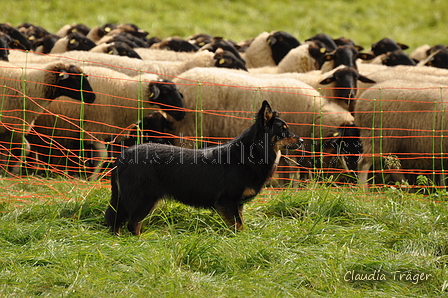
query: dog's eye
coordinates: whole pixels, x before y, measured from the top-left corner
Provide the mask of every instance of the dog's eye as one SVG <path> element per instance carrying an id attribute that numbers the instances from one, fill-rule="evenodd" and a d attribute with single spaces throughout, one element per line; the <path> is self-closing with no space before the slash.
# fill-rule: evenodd
<path id="1" fill-rule="evenodd" d="M 284 124 L 283 127 L 283 129 L 287 129 L 287 125 Z"/>

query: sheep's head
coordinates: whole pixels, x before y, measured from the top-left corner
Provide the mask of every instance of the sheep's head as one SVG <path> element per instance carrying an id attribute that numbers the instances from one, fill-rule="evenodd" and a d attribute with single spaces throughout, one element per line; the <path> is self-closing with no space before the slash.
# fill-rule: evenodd
<path id="1" fill-rule="evenodd" d="M 96 44 L 91 40 L 84 35 L 78 32 L 72 32 L 66 36 L 66 40 L 68 41 L 67 46 L 67 51 L 79 50 L 84 51 L 88 51 L 96 46 Z"/>
<path id="2" fill-rule="evenodd" d="M 185 118 L 186 114 L 184 110 L 183 99 L 183 95 L 178 90 L 176 85 L 172 82 L 168 80 L 159 80 L 151 83 L 149 87 L 149 91 L 150 96 L 149 100 L 153 102 L 153 104 L 160 106 L 161 109 L 171 116 L 176 120 L 179 121 Z"/>
<path id="3" fill-rule="evenodd" d="M 9 36 L 0 32 L 0 60 L 9 61 L 8 54 L 9 56 L 9 49 L 8 51 L 10 41 L 11 41 Z"/>
<path id="4" fill-rule="evenodd" d="M 357 69 L 350 67 L 346 67 L 340 66 L 333 73 L 319 83 L 319 84 L 323 85 L 327 85 L 333 83 L 335 85 L 331 87 L 334 88 L 334 96 L 336 99 L 344 101 L 345 104 L 350 105 L 350 101 L 356 97 L 357 91 L 357 82 L 358 80 L 365 83 L 374 84 L 375 82 L 359 73 Z"/>
<path id="5" fill-rule="evenodd" d="M 92 88 L 87 78 L 88 76 L 78 67 L 74 65 L 59 62 L 48 65 L 45 76 L 52 76 L 52 79 L 44 80 L 47 82 L 54 82 L 50 85 L 57 88 L 48 88 L 48 94 L 46 98 L 53 99 L 61 96 L 65 96 L 88 103 L 94 102 L 96 96 L 93 92 Z"/>
<path id="6" fill-rule="evenodd" d="M 397 42 L 395 40 L 388 38 L 384 38 L 382 39 L 376 43 L 372 44 L 371 51 L 372 55 L 378 56 L 385 53 L 396 50 L 403 50 L 408 49 L 408 46 Z"/>
<path id="7" fill-rule="evenodd" d="M 215 61 L 216 59 L 215 66 L 217 67 L 221 67 L 235 69 L 241 69 L 247 71 L 247 69 L 244 63 L 244 60 L 242 60 L 236 57 L 232 52 L 223 50 L 222 49 L 218 49 L 214 56 Z"/>
<path id="8" fill-rule="evenodd" d="M 117 55 L 122 56 L 126 56 L 131 58 L 142 59 L 138 53 L 126 43 L 124 42 L 117 41 L 106 45 L 106 52 L 109 54 Z"/>
<path id="9" fill-rule="evenodd" d="M 300 43 L 294 36 L 287 32 L 283 31 L 276 31 L 271 33 L 267 39 L 267 43 L 268 43 L 271 49 L 273 59 L 277 65 L 278 65 L 281 60 L 288 54 L 291 49 L 298 47 Z"/>

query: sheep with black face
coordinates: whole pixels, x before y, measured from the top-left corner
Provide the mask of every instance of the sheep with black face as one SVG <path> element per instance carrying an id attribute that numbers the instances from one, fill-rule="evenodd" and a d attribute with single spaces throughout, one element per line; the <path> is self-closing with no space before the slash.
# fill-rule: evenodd
<path id="1" fill-rule="evenodd" d="M 60 62 L 54 62 L 39 68 L 22 68 L 7 62 L 0 62 L 0 84 L 2 87 L 0 96 L 2 111 L 0 122 L 0 134 L 1 144 L 0 149 L 3 153 L 1 159 L 1 163 L 4 170 L 11 170 L 14 174 L 18 174 L 20 169 L 20 162 L 23 157 L 22 150 L 29 151 L 29 144 L 26 137 L 32 129 L 35 121 L 39 114 L 47 108 L 52 101 L 62 96 L 66 96 L 73 99 L 87 103 L 92 103 L 95 99 L 95 95 L 89 82 L 87 77 L 80 68 L 73 65 Z M 11 154 L 11 158 L 5 158 Z"/>
<path id="2" fill-rule="evenodd" d="M 85 67 L 84 70 L 90 74 L 89 80 L 97 95 L 95 104 L 81 106 L 77 103 L 70 100 L 54 102 L 48 107 L 49 113 L 40 116 L 36 121 L 36 129 L 41 135 L 52 136 L 53 142 L 63 148 L 71 148 L 72 144 L 71 140 L 80 140 L 94 147 L 93 156 L 96 173 L 100 168 L 101 164 L 107 157 L 107 150 L 108 142 L 114 141 L 112 138 L 123 134 L 152 109 L 161 109 L 176 120 L 181 120 L 186 116 L 183 108 L 182 95 L 172 82 L 158 79 L 156 75 L 144 74 L 138 77 L 130 77 L 121 73 L 112 71 L 106 68 L 96 67 Z M 37 144 L 42 143 L 41 138 L 34 138 Z M 95 173 L 91 178 L 98 178 Z"/>

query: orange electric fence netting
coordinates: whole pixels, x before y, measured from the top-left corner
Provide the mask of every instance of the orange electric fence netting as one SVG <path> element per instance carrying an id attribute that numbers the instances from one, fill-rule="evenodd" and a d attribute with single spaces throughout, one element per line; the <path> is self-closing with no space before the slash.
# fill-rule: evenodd
<path id="1" fill-rule="evenodd" d="M 29 65 L 23 67 L 23 76 L 19 78 L 9 78 L 3 62 L 0 68 L 0 108 L 0 167 L 3 179 L 25 179 L 49 188 L 53 188 L 54 180 L 48 178 L 62 177 L 81 182 L 87 179 L 101 179 L 95 186 L 108 187 L 108 181 L 114 160 L 125 147 L 143 142 L 170 143 L 191 148 L 200 148 L 223 143 L 236 136 L 252 124 L 254 116 L 263 99 L 288 96 L 291 105 L 272 105 L 288 123 L 291 131 L 300 136 L 304 141 L 302 148 L 283 152 L 285 157 L 279 164 L 275 178 L 270 183 L 274 192 L 286 186 L 300 188 L 310 182 L 325 183 L 331 182 L 341 188 L 355 186 L 362 171 L 367 172 L 368 184 L 381 187 L 387 184 L 394 184 L 397 177 L 407 179 L 411 187 L 420 183 L 423 177 L 427 177 L 434 187 L 443 187 L 446 162 L 445 148 L 448 142 L 444 142 L 447 129 L 445 115 L 446 97 L 442 91 L 438 103 L 418 102 L 430 106 L 423 110 L 410 108 L 398 109 L 382 109 L 382 103 L 386 108 L 388 99 L 384 90 L 384 98 L 371 99 L 360 97 L 355 101 L 375 101 L 375 109 L 357 112 L 359 119 L 370 119 L 369 124 L 361 126 L 355 122 L 352 114 L 326 108 L 327 98 L 314 97 L 305 89 L 272 85 L 259 87 L 240 85 L 227 85 L 204 81 L 182 80 L 181 75 L 176 84 L 180 91 L 193 88 L 195 96 L 190 91 L 184 99 L 184 109 L 162 104 L 155 106 L 150 94 L 143 89 L 148 86 L 142 77 L 114 77 L 113 69 L 108 76 L 86 72 L 88 79 L 107 86 L 98 91 L 92 86 L 97 98 L 94 103 L 79 102 L 66 97 L 60 97 L 43 106 L 33 92 L 40 83 L 27 81 L 26 69 L 43 69 L 43 65 L 33 61 L 29 55 Z M 233 98 L 236 108 L 208 109 L 209 92 L 207 88 L 241 90 L 242 94 L 251 94 L 245 98 Z M 15 193 L 9 186 L 2 189 L 10 197 L 25 200 L 33 193 Z M 165 112 L 171 110 L 184 110 L 187 115 L 184 120 L 176 121 Z M 361 171 L 357 166 L 363 154 L 371 162 L 371 166 Z M 113 85 L 132 80 L 135 84 L 123 85 L 126 92 L 117 92 Z M 295 110 L 293 100 L 307 101 L 307 109 Z M 8 83 L 13 80 L 22 80 L 23 89 L 16 90 Z M 85 62 L 71 58 L 66 60 L 82 68 Z M 410 117 L 411 127 L 403 126 L 399 120 Z M 402 102 L 402 106 L 409 104 L 405 98 L 393 100 Z M 70 107 L 70 113 L 56 113 L 55 111 L 67 111 L 64 106 Z M 42 55 L 50 60 L 63 57 Z M 153 122 L 147 122 L 155 114 L 158 118 Z M 17 102 L 16 106 L 5 103 L 9 101 Z M 390 115 L 396 120 L 389 123 Z M 98 62 L 97 67 L 107 66 Z M 129 119 L 115 120 L 120 117 Z M 52 108 L 57 104 L 59 109 Z M 217 98 L 224 101 L 229 99 Z"/>

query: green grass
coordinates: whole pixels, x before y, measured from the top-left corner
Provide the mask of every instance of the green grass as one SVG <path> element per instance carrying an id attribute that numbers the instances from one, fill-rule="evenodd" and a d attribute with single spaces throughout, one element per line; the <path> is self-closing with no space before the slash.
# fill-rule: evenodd
<path id="1" fill-rule="evenodd" d="M 120 237 L 112 236 L 106 229 L 103 217 L 110 195 L 107 182 L 88 183 L 76 180 L 30 178 L 20 180 L 0 179 L 0 297 L 284 297 L 448 297 L 448 222 L 447 201 L 442 192 L 427 196 L 412 194 L 391 188 L 367 194 L 356 188 L 330 188 L 324 185 L 310 184 L 303 189 L 292 189 L 277 193 L 268 189 L 253 202 L 248 204 L 245 211 L 246 230 L 236 233 L 230 231 L 216 213 L 192 208 L 173 202 L 162 203 L 145 222 L 142 237 L 135 237 L 126 232 Z M 351 38 L 368 49 L 372 43 L 384 37 L 391 37 L 414 48 L 422 44 L 446 43 L 448 1 L 365 1 L 210 1 L 190 2 L 174 0 L 129 2 L 93 1 L 53 1 L 45 0 L 21 1 L 3 0 L 0 15 L 2 21 L 17 25 L 23 22 L 36 23 L 53 33 L 65 24 L 77 22 L 93 27 L 107 22 L 124 23 L 129 22 L 149 31 L 151 36 L 166 37 L 176 35 L 184 37 L 197 33 L 207 33 L 239 41 L 254 37 L 263 31 L 286 30 L 302 40 L 318 33 L 325 32 L 335 37 L 344 36 Z M 371 274 L 377 271 L 385 275 L 386 281 L 346 281 L 348 272 Z M 427 282 L 394 281 L 394 273 L 412 277 L 419 273 L 432 274 Z"/>
<path id="2" fill-rule="evenodd" d="M 162 203 L 144 223 L 143 234 L 138 238 L 125 231 L 121 237 L 112 236 L 105 226 L 103 216 L 110 192 L 107 184 L 78 182 L 82 187 L 73 190 L 74 181 L 55 180 L 50 183 L 65 192 L 64 197 L 47 197 L 51 191 L 48 186 L 34 189 L 34 197 L 28 197 L 26 204 L 2 194 L 0 209 L 0 292 L 3 297 L 57 296 L 80 297 L 220 297 L 425 297 L 447 297 L 448 229 L 447 202 L 436 202 L 427 197 L 387 190 L 383 193 L 364 193 L 358 189 L 342 190 L 311 184 L 304 190 L 287 190 L 272 196 L 268 188 L 256 201 L 247 204 L 245 210 L 246 230 L 236 233 L 229 230 L 215 212 L 192 208 L 170 201 Z M 348 281 L 351 272 L 372 274 L 376 269 L 387 277 L 385 281 Z M 416 283 L 394 280 L 394 271 L 397 279 L 400 274 L 428 274 L 429 280 Z M 28 184 L 15 184 L 15 180 L 2 180 L 0 188 L 30 191 Z"/>
<path id="3" fill-rule="evenodd" d="M 342 36 L 349 37 L 369 50 L 371 44 L 385 37 L 393 38 L 414 48 L 423 44 L 433 45 L 447 42 L 445 33 L 448 23 L 448 2 L 443 0 L 420 1 L 416 0 L 391 0 L 387 1 L 371 0 L 345 0 L 287 1 L 253 0 L 237 1 L 231 0 L 223 1 L 205 0 L 197 2 L 173 0 L 157 1 L 140 1 L 136 2 L 99 0 L 91 1 L 34 0 L 30 1 L 20 0 L 3 0 L 0 15 L 1 22 L 9 22 L 15 26 L 23 22 L 30 22 L 43 27 L 51 32 L 55 32 L 64 25 L 76 22 L 85 24 L 92 27 L 108 23 L 133 23 L 150 32 L 150 36 L 157 36 L 163 38 L 175 35 L 185 37 L 198 33 L 207 33 L 238 41 L 249 39 L 264 31 L 281 30 L 288 31 L 301 41 L 318 33 L 327 33 L 336 38 Z"/>

